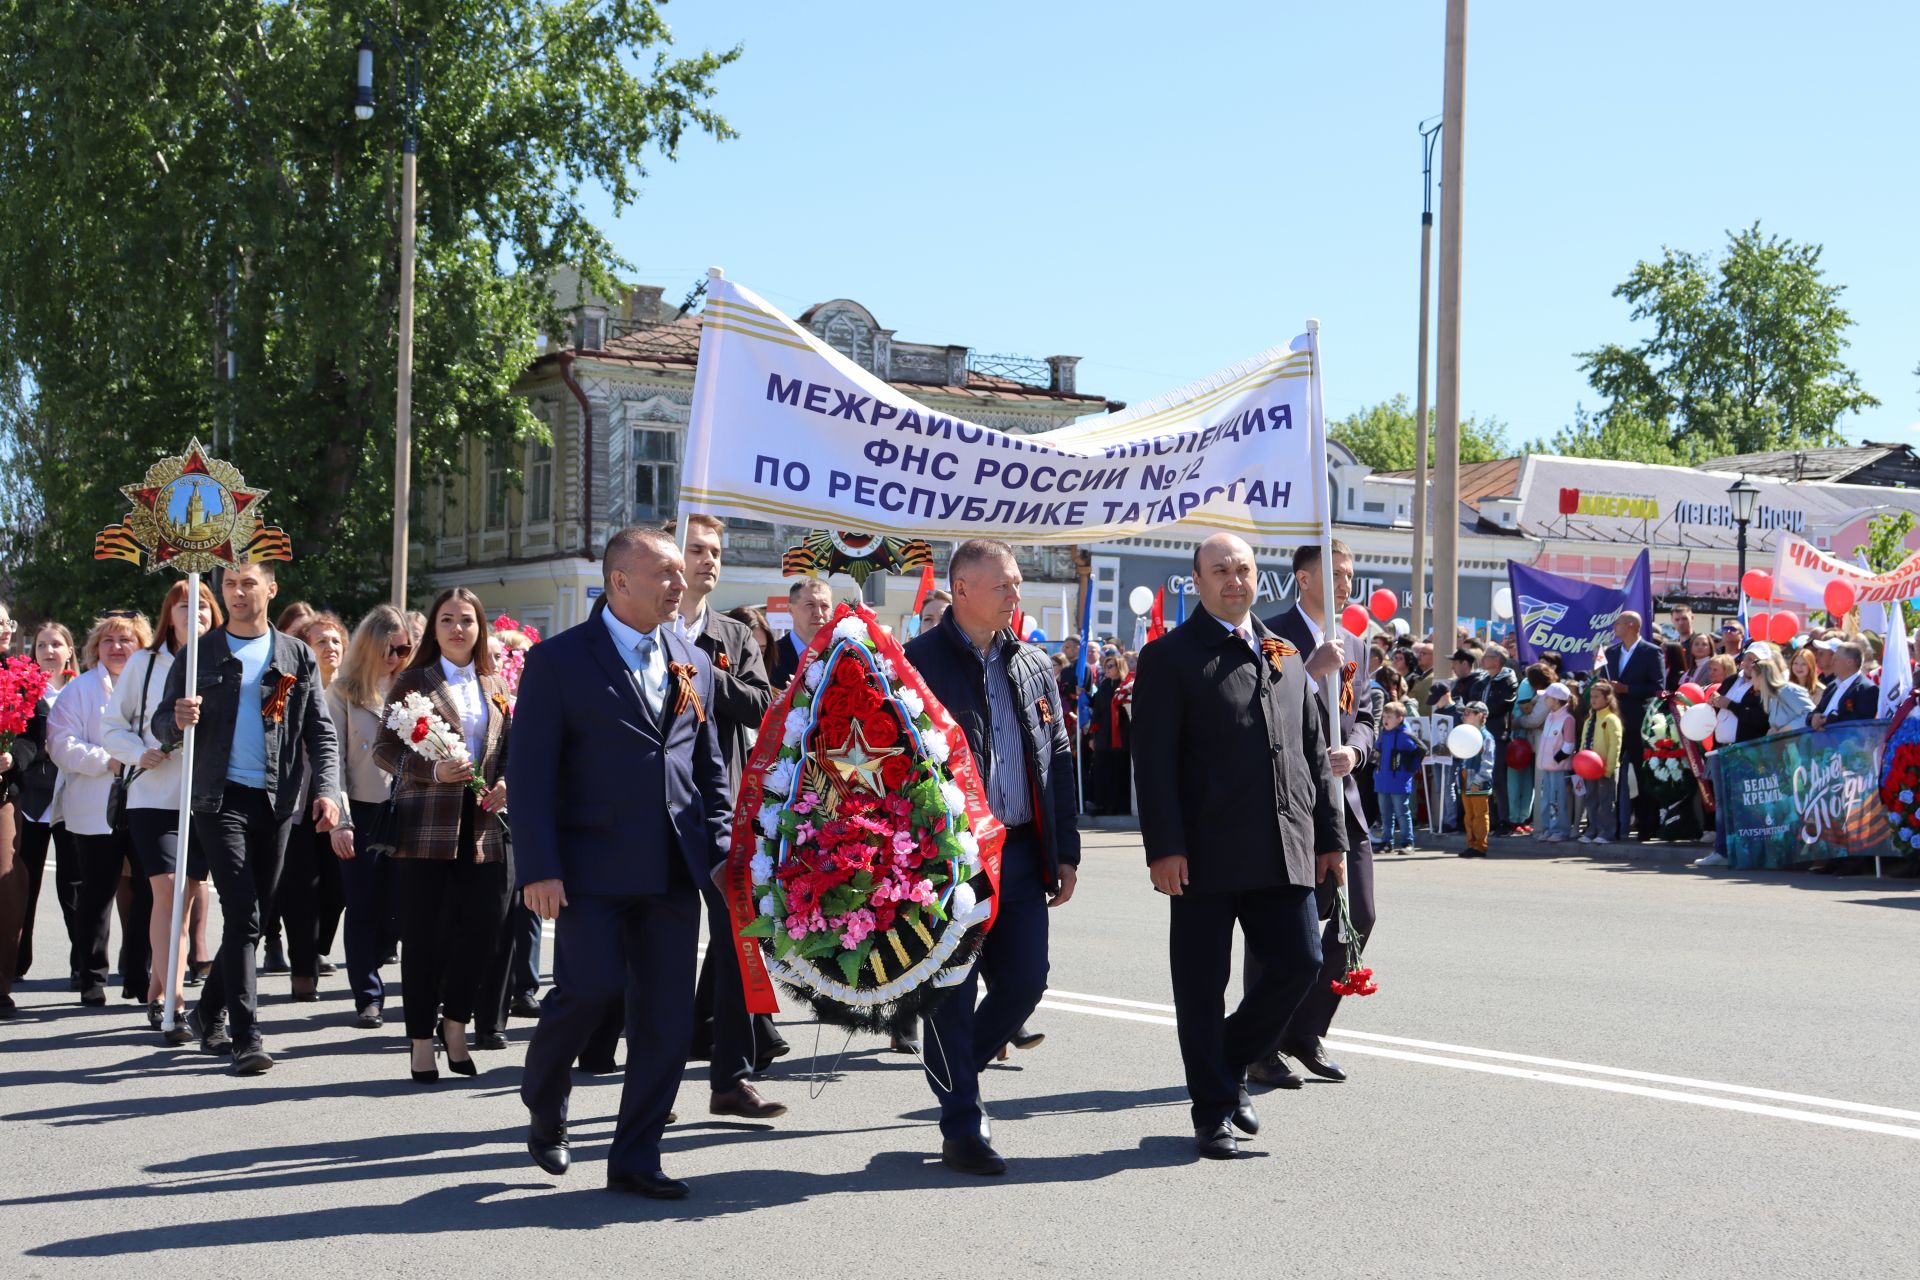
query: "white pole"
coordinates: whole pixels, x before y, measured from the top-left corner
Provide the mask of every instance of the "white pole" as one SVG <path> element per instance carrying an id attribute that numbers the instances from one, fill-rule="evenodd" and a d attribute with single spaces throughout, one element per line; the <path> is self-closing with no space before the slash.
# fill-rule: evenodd
<path id="1" fill-rule="evenodd" d="M 1310 318 L 1306 322 L 1311 364 L 1309 391 L 1310 437 L 1314 455 L 1312 475 L 1321 516 L 1321 571 L 1324 603 L 1323 640 L 1327 643 L 1336 643 L 1339 605 L 1335 598 L 1331 504 L 1322 387 L 1322 371 L 1319 341 L 1319 320 Z M 1323 682 L 1322 692 L 1327 703 L 1329 747 L 1341 745 L 1337 715 L 1339 686 L 1344 676 L 1344 648 L 1342 644 L 1342 669 L 1332 680 Z"/>
<path id="2" fill-rule="evenodd" d="M 164 996 L 163 1031 L 173 1031 L 177 1022 L 175 1010 L 182 1000 L 182 977 L 180 943 L 184 915 L 191 837 L 191 804 L 195 746 L 195 725 L 185 727 L 180 754 L 181 778 L 177 817 L 176 855 Z M 183 687 L 186 696 L 196 696 L 198 688 L 198 611 L 201 598 L 201 576 L 197 571 L 188 575 L 188 636 L 184 646 L 186 671 Z"/>
<path id="3" fill-rule="evenodd" d="M 684 548 L 688 531 L 689 515 L 684 503 L 676 501 L 677 513 L 675 537 L 676 544 Z M 724 279 L 723 268 L 716 266 L 709 266 L 707 273 L 709 282 Z"/>

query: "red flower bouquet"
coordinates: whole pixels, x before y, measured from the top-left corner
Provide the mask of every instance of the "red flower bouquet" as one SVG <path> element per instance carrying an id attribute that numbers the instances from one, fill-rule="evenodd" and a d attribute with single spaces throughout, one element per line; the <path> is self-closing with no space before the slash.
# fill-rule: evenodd
<path id="1" fill-rule="evenodd" d="M 9 751 L 14 740 L 25 731 L 47 687 L 48 678 L 33 659 L 23 654 L 0 660 L 0 753 Z"/>

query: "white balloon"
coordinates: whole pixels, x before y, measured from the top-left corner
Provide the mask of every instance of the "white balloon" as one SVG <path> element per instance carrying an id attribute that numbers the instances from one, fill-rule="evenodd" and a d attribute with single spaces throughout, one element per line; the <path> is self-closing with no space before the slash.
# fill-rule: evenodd
<path id="1" fill-rule="evenodd" d="M 1687 708 L 1682 714 L 1680 720 L 1681 731 L 1688 739 L 1699 742 L 1705 741 L 1713 735 L 1718 719 L 1718 713 L 1705 702 Z"/>
<path id="2" fill-rule="evenodd" d="M 1501 586 L 1494 592 L 1492 600 L 1492 609 L 1495 616 L 1503 620 L 1511 618 L 1513 614 L 1513 602 L 1511 589 L 1507 586 Z"/>
<path id="3" fill-rule="evenodd" d="M 1397 617 L 1391 620 L 1390 627 L 1395 637 L 1404 637 L 1410 632 L 1410 625 L 1405 619 Z"/>
<path id="4" fill-rule="evenodd" d="M 1129 596 L 1128 600 L 1131 611 L 1137 615 L 1144 615 L 1150 611 L 1155 593 L 1143 585 L 1134 587 Z"/>
<path id="5" fill-rule="evenodd" d="M 1452 729 L 1448 735 L 1446 745 L 1449 753 L 1458 759 L 1467 759 L 1479 754 L 1484 743 L 1484 736 L 1480 728 L 1467 724 L 1461 724 Z"/>

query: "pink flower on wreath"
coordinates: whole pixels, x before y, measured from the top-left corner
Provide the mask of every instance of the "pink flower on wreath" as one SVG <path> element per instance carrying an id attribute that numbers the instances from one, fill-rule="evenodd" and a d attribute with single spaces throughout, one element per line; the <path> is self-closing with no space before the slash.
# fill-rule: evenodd
<path id="1" fill-rule="evenodd" d="M 896 830 L 892 837 L 892 845 L 893 851 L 897 858 L 905 855 L 916 848 L 918 842 L 912 832 L 905 830 Z"/>
<path id="2" fill-rule="evenodd" d="M 849 949 L 856 947 L 875 930 L 876 918 L 873 911 L 863 908 L 840 918 L 837 924 L 843 928 L 841 938 L 842 946 Z"/>
<path id="3" fill-rule="evenodd" d="M 819 798 L 816 793 L 806 792 L 792 807 L 794 812 L 801 815 L 805 815 L 813 811 L 819 803 Z"/>
<path id="4" fill-rule="evenodd" d="M 794 838 L 796 844 L 804 845 L 816 835 L 816 828 L 810 822 L 802 822 L 796 830 Z M 800 811 L 796 805 L 796 812 Z"/>

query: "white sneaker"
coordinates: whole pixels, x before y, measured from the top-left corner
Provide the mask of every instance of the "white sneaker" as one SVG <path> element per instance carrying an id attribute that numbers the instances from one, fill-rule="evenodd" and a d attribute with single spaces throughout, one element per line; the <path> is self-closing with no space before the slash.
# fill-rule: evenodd
<path id="1" fill-rule="evenodd" d="M 1713 852 L 1694 861 L 1690 865 L 1696 868 L 1708 868 L 1725 867 L 1730 865 L 1727 859 L 1721 853 Z"/>

